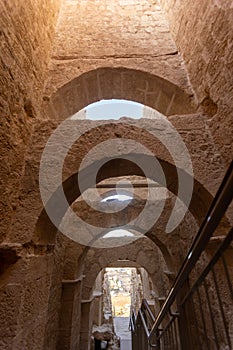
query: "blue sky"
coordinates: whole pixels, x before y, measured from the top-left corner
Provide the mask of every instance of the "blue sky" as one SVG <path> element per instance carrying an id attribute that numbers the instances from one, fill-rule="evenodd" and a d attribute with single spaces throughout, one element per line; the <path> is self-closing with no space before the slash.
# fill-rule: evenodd
<path id="1" fill-rule="evenodd" d="M 132 117 L 136 119 L 142 118 L 143 110 L 143 105 L 135 102 L 124 100 L 117 100 L 114 99 L 110 100 L 102 100 L 89 105 L 85 108 L 86 112 L 86 119 L 97 120 L 114 119 L 118 119 L 123 116 Z"/>

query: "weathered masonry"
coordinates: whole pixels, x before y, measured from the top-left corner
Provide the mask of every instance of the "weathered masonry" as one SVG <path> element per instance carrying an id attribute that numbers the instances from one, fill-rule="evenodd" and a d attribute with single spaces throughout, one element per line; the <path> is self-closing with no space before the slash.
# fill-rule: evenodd
<path id="1" fill-rule="evenodd" d="M 233 349 L 233 286 L 232 229 L 233 217 L 232 196 L 233 114 L 233 0 L 114 0 L 0 0 L 0 250 L 0 350 L 14 350 L 97 349 L 101 340 L 109 341 L 109 350 L 118 347 L 114 334 L 109 286 L 104 271 L 107 267 L 136 268 L 132 283 L 131 325 L 133 350 L 155 349 L 160 350 Z M 121 118 L 109 119 L 104 107 L 119 100 L 141 109 L 141 118 L 119 109 Z M 98 107 L 104 109 L 102 118 L 88 118 L 88 111 Z M 101 327 L 113 330 L 100 332 Z"/>

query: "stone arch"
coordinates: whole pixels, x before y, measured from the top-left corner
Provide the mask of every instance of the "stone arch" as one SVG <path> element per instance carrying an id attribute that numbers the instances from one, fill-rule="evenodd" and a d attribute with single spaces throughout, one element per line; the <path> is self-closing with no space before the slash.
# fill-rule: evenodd
<path id="1" fill-rule="evenodd" d="M 83 272 L 84 276 L 82 292 L 82 299 L 87 300 L 91 299 L 91 296 L 96 279 L 101 270 L 107 267 L 116 261 L 121 260 L 127 260 L 132 263 L 136 264 L 138 267 L 142 267 L 145 269 L 155 285 L 158 278 L 158 273 L 161 274 L 161 265 L 164 265 L 165 270 L 167 270 L 167 265 L 159 248 L 153 242 L 152 245 L 148 238 L 145 237 L 129 245 L 124 246 L 119 248 L 113 248 L 108 250 L 98 249 L 93 248 L 89 249 L 84 262 L 84 268 Z M 161 278 L 161 282 L 160 286 L 157 282 L 158 293 L 162 293 L 164 278 Z"/>
<path id="2" fill-rule="evenodd" d="M 25 229 L 20 236 L 20 242 L 45 243 L 54 242 L 54 238 L 57 230 L 53 226 L 45 213 L 41 199 L 38 183 L 38 175 L 40 164 L 41 154 L 45 145 L 54 129 L 59 125 L 59 121 L 39 122 L 36 126 L 32 139 L 25 169 L 25 175 L 22 182 L 22 188 L 20 197 L 22 205 L 14 217 L 14 227 L 8 234 L 8 239 L 13 239 L 18 238 L 23 226 Z M 77 128 L 81 128 L 85 132 L 86 125 L 90 126 L 91 132 L 84 134 L 82 138 L 78 141 L 76 149 L 72 147 L 71 153 L 67 155 L 63 168 L 64 172 L 64 182 L 65 192 L 69 191 L 74 193 L 67 199 L 71 204 L 80 194 L 76 187 L 76 178 L 80 163 L 87 152 L 96 145 L 96 141 L 101 142 L 113 137 L 128 138 L 136 141 L 139 136 L 138 132 L 143 129 L 145 131 L 150 123 L 150 119 L 144 119 L 140 120 L 140 126 L 137 121 L 127 118 L 122 118 L 123 120 L 106 123 L 81 120 L 77 120 Z M 202 157 L 195 157 L 199 149 L 201 153 L 202 142 L 197 139 L 194 146 L 189 132 L 183 133 L 179 123 L 177 127 L 178 132 L 182 131 L 182 136 L 189 149 L 193 164 L 195 177 L 194 182 L 194 194 L 193 201 L 196 197 L 197 208 L 192 208 L 195 217 L 200 224 L 208 208 L 220 180 L 224 174 L 224 170 L 222 164 L 217 160 L 212 166 L 212 159 L 209 159 L 206 152 L 202 152 Z M 177 176 L 176 169 L 171 163 L 171 157 L 163 146 L 144 132 L 143 135 L 143 143 L 158 159 L 162 160 L 164 171 L 168 182 L 169 188 L 173 187 L 176 194 Z M 210 153 L 215 150 L 210 140 L 206 134 L 205 145 L 208 139 Z M 22 215 L 27 210 L 27 226 L 22 219 Z M 219 179 L 214 182 L 208 182 L 207 174 L 214 179 Z M 112 174 L 109 173 L 109 177 L 113 177 L 118 175 L 116 168 Z M 113 168 L 123 163 L 116 159 Z M 128 175 L 138 174 L 131 169 Z M 179 116 L 179 121 L 183 120 L 183 116 Z M 188 122 L 192 122 L 192 118 L 188 118 Z M 124 177 L 128 170 L 122 173 Z M 171 169 L 171 175 L 167 174 Z M 106 171 L 104 178 L 108 176 Z"/>
<path id="3" fill-rule="evenodd" d="M 119 247 L 119 246 L 114 248 L 120 251 L 121 248 L 125 249 L 124 247 L 126 246 L 137 245 L 138 241 L 145 239 L 153 241 L 150 243 L 158 250 L 159 250 L 166 264 L 167 268 L 167 270 L 173 273 L 175 269 L 175 265 L 173 259 L 173 258 L 170 253 L 168 247 L 166 247 L 166 245 L 161 239 L 154 235 L 149 233 L 148 235 L 142 237 L 138 240 L 136 240 L 130 243 L 126 240 L 126 244 Z M 88 246 L 83 249 L 83 251 L 79 257 L 77 267 L 78 267 L 78 271 L 73 273 L 75 274 L 73 275 L 81 275 L 84 273 L 83 268 L 85 264 L 86 259 L 91 249 L 96 249 L 96 251 L 101 251 L 103 252 L 103 256 L 105 256 L 106 250 L 105 248 L 101 249 L 102 248 L 95 248 Z M 115 252 L 115 251 L 110 249 L 113 253 L 114 254 L 110 257 L 114 256 Z M 104 268 L 105 264 L 104 259 L 102 268 Z"/>
<path id="4" fill-rule="evenodd" d="M 136 153 L 131 153 L 135 160 L 139 158 L 145 158 L 147 164 L 152 162 L 154 156 L 156 156 L 166 177 L 167 187 L 174 195 L 177 195 L 178 184 L 177 169 L 173 163 L 170 154 L 161 143 L 154 141 L 154 139 L 143 124 L 141 128 L 132 120 L 126 118 L 127 124 L 121 120 L 118 122 L 95 123 L 88 121 L 88 125 L 90 124 L 89 132 L 86 132 L 86 125 L 87 121 L 77 121 L 77 125 L 73 125 L 73 121 L 68 121 L 70 124 L 65 132 L 70 132 L 70 126 L 72 123 L 73 129 L 83 124 L 84 131 L 79 141 L 72 146 L 72 150 L 67 156 L 64 163 L 64 181 L 62 185 L 68 202 L 67 205 L 57 208 L 57 228 L 69 207 L 80 195 L 80 190 L 77 183 L 77 173 L 79 166 L 85 154 L 97 144 L 102 142 L 109 138 L 119 137 L 120 138 L 128 138 L 132 140 L 137 140 L 139 133 L 143 131 L 143 138 L 142 143 L 154 154 L 150 156 Z M 142 170 L 134 163 L 121 158 L 124 154 L 124 148 L 118 156 L 112 157 L 107 157 L 95 160 L 79 173 L 83 178 L 88 179 L 89 174 L 93 173 L 93 169 L 101 167 L 99 165 L 104 160 L 105 164 L 102 166 L 97 178 L 97 183 L 107 178 L 136 175 L 137 176 L 144 176 Z M 204 186 L 196 179 L 194 179 L 194 189 L 192 199 L 189 208 L 190 211 L 200 225 L 208 209 L 212 199 L 212 195 L 208 191 L 205 186 L 209 186 L 203 180 Z M 34 242 L 44 244 L 53 243 L 57 230 L 51 222 L 46 213 L 45 209 L 43 209 L 36 224 Z M 60 199 L 56 191 L 52 196 L 46 206 L 51 206 L 56 207 Z M 196 175 L 198 179 L 202 179 L 200 175 L 201 167 L 195 163 Z M 183 170 L 179 169 L 182 174 L 184 179 L 191 177 Z M 157 181 L 156 174 L 151 174 L 151 179 Z M 149 122 L 144 119 L 140 122 L 147 124 Z M 86 184 L 86 189 L 91 185 Z M 97 158 L 102 157 L 97 154 Z M 190 141 L 188 138 L 184 140 Z"/>
<path id="5" fill-rule="evenodd" d="M 46 98 L 45 107 L 49 116 L 53 119 L 65 119 L 92 103 L 104 99 L 123 99 L 137 102 L 155 109 L 166 116 L 178 114 L 188 114 L 193 113 L 195 109 L 191 102 L 191 97 L 178 86 L 171 82 L 159 76 L 144 71 L 122 67 L 114 68 L 106 67 L 92 70 L 81 75 L 62 86 L 48 98 Z"/>
<path id="6" fill-rule="evenodd" d="M 58 208 L 57 204 L 60 200 L 59 193 L 59 188 L 52 196 L 48 202 L 45 209 L 43 209 L 36 224 L 35 241 L 44 244 L 53 243 L 57 230 L 50 221 L 46 213 L 47 206 L 57 207 L 57 214 L 56 223 L 58 227 L 68 208 L 81 194 L 77 181 L 77 172 L 81 163 L 83 158 L 90 150 L 100 143 L 104 143 L 105 140 L 117 138 L 124 138 L 136 141 L 140 135 L 143 136 L 142 144 L 152 152 L 152 156 L 136 153 L 130 153 L 136 163 L 121 158 L 124 156 L 125 148 L 120 149 L 119 156 L 107 156 L 95 154 L 95 161 L 92 157 L 92 163 L 78 173 L 79 176 L 88 181 L 90 174 L 94 173 L 94 169 L 101 169 L 98 174 L 96 183 L 108 178 L 134 175 L 139 176 L 146 176 L 136 164 L 137 159 L 143 158 L 146 164 L 152 164 L 155 155 L 160 163 L 162 170 L 165 175 L 168 190 L 176 196 L 178 187 L 177 167 L 172 163 L 173 161 L 169 152 L 162 143 L 157 141 L 148 130 L 152 130 L 147 127 L 148 120 L 141 120 L 140 127 L 133 120 L 125 119 L 115 123 L 110 122 L 102 123 L 88 121 L 88 128 L 86 127 L 87 121 L 83 121 L 83 123 L 68 121 L 68 126 L 65 122 L 65 132 L 70 134 L 71 130 L 75 132 L 75 128 L 80 128 L 80 123 L 83 131 L 78 141 L 73 144 L 72 148 L 65 159 L 63 167 L 64 171 L 64 181 L 61 185 L 67 198 L 67 203 Z M 204 185 L 194 178 L 194 189 L 189 209 L 192 214 L 198 223 L 201 223 L 211 203 L 212 197 Z M 198 179 L 201 178 L 199 164 L 195 163 L 194 171 Z M 190 176 L 182 168 L 178 171 L 183 174 L 183 179 L 189 180 Z M 83 190 L 95 185 L 95 183 L 85 183 Z M 155 174 L 151 173 L 151 179 L 158 182 Z M 190 142 L 187 134 L 185 141 Z M 156 128 L 161 125 L 157 121 Z M 102 167 L 102 161 L 106 162 Z M 138 227 L 133 228 L 138 231 Z"/>
<path id="7" fill-rule="evenodd" d="M 106 158 L 105 163 L 97 177 L 97 183 L 107 178 L 130 175 L 145 176 L 141 169 L 134 163 L 120 158 L 110 159 Z M 201 223 L 207 211 L 212 199 L 211 194 L 198 181 L 194 179 L 194 189 L 191 201 L 189 207 L 190 211 L 199 224 Z M 38 243 L 44 244 L 53 243 L 57 230 L 53 223 L 50 220 L 44 207 L 40 215 L 36 225 L 34 240 Z M 67 204 L 57 208 L 56 217 L 58 227 L 67 210 L 70 204 L 81 195 L 80 190 L 76 180 L 78 175 L 75 173 L 63 182 L 62 186 L 67 199 Z M 176 166 L 166 161 L 159 159 L 160 164 L 166 177 L 168 190 L 177 196 L 178 183 Z M 47 208 L 51 206 L 54 207 L 60 198 L 58 194 L 59 192 L 59 188 L 52 196 L 45 207 Z M 92 173 L 94 168 L 98 167 L 98 160 L 81 171 L 84 178 L 88 174 Z M 139 154 L 135 154 L 135 157 L 146 157 L 149 164 L 154 156 Z M 180 170 L 183 174 L 184 178 L 190 176 L 184 170 Z M 156 174 L 151 174 L 151 179 L 156 180 Z"/>

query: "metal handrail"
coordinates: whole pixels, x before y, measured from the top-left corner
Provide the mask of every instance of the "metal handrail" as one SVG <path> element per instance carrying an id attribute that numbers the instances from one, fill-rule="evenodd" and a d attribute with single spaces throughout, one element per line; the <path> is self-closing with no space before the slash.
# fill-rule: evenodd
<path id="1" fill-rule="evenodd" d="M 148 328 L 143 314 L 140 308 L 139 313 L 139 315 L 141 319 L 144 330 L 148 338 L 149 338 L 150 332 Z"/>
<path id="2" fill-rule="evenodd" d="M 152 337 L 158 330 L 159 326 L 168 312 L 176 298 L 179 290 L 182 288 L 188 276 L 194 267 L 197 261 L 204 250 L 207 246 L 210 239 L 231 202 L 233 197 L 233 162 L 232 162 L 213 201 L 203 222 L 184 262 L 178 274 L 166 300 L 161 310 L 156 319 L 149 336 L 149 343 Z"/>
<path id="3" fill-rule="evenodd" d="M 182 300 L 181 304 L 184 304 L 186 301 L 196 288 L 199 285 L 212 269 L 216 263 L 220 258 L 222 254 L 227 248 L 231 242 L 233 238 L 233 227 L 225 238 L 216 252 L 213 258 L 206 267 L 197 280 L 189 291 L 186 295 L 184 299 Z"/>
<path id="4" fill-rule="evenodd" d="M 130 326 L 130 330 L 133 332 L 135 332 L 136 328 L 136 313 L 134 309 L 133 309 L 131 313 L 129 325 Z"/>
<path id="5" fill-rule="evenodd" d="M 226 278 L 231 296 L 233 296 L 233 289 L 227 269 L 224 257 L 224 253 L 231 243 L 233 236 L 233 229 L 230 230 L 210 261 L 192 286 L 187 291 L 187 284 L 191 272 L 196 265 L 201 255 L 205 250 L 215 230 L 219 224 L 232 200 L 233 196 L 233 162 L 232 162 L 212 203 L 184 262 L 181 267 L 167 298 L 160 312 L 155 320 L 154 316 L 145 298 L 137 315 L 133 312 L 130 320 L 134 327 L 131 327 L 134 339 L 136 345 L 135 350 L 152 348 L 161 349 L 159 348 L 168 349 L 172 346 L 176 349 L 180 349 L 180 346 L 185 349 L 190 346 L 187 336 L 183 331 L 178 331 L 184 329 L 189 333 L 190 327 L 187 331 L 184 323 L 184 311 L 191 301 L 195 294 L 199 303 L 201 302 L 199 290 L 199 286 L 204 286 L 207 299 L 207 306 L 209 309 L 213 330 L 213 335 L 217 345 L 218 343 L 218 335 L 217 333 L 207 289 L 206 282 L 207 275 L 211 272 L 213 276 L 223 324 L 225 328 L 226 342 L 231 349 L 231 341 L 228 329 L 226 316 L 225 316 L 214 269 L 220 258 L 224 267 Z M 205 321 L 203 317 L 203 308 L 200 303 L 200 315 L 204 331 L 206 328 Z M 178 307 L 178 312 L 174 314 L 171 310 L 174 303 L 179 298 Z M 197 319 L 195 317 L 193 326 L 198 330 Z M 209 341 L 206 332 L 203 333 L 208 345 Z M 172 331 L 175 338 L 170 338 Z M 172 343 L 166 347 L 170 339 Z M 200 343 L 199 335 L 196 340 Z M 143 335 L 140 335 L 143 328 Z M 193 339 L 191 335 L 190 339 Z"/>
<path id="6" fill-rule="evenodd" d="M 155 317 L 150 308 L 147 300 L 145 299 L 142 300 L 142 305 L 148 313 L 150 317 L 152 322 L 154 323 L 155 321 Z"/>
<path id="7" fill-rule="evenodd" d="M 146 320 L 144 316 L 144 311 L 145 313 L 146 311 L 150 318 L 150 320 L 153 324 L 155 322 L 155 318 L 153 313 L 152 312 L 146 299 L 143 299 L 142 302 L 141 308 L 138 312 L 143 324 L 145 332 L 147 332 L 146 333 L 148 337 L 150 333 L 150 329 L 147 327 L 147 323 Z M 134 308 L 131 312 L 130 323 L 130 327 L 133 332 L 136 330 L 136 326 L 137 318 L 136 313 Z"/>

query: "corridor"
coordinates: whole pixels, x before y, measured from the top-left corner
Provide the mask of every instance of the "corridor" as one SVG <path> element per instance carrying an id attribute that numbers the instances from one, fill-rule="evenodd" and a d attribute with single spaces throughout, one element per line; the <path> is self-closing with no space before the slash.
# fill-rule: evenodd
<path id="1" fill-rule="evenodd" d="M 131 332 L 129 329 L 129 317 L 114 317 L 114 325 L 115 331 L 117 336 L 120 337 L 120 350 L 132 350 Z"/>
<path id="2" fill-rule="evenodd" d="M 0 350 L 92 350 L 96 347 L 117 347 L 114 327 L 121 340 L 121 350 L 141 350 L 149 341 L 164 350 L 212 350 L 233 349 L 233 290 L 232 237 L 233 215 L 231 199 L 232 191 L 233 119 L 233 0 L 0 0 L 0 307 Z M 107 269 L 133 269 L 122 274 L 121 279 L 113 272 L 107 281 Z M 129 322 L 127 309 L 131 314 L 132 338 L 128 328 Z"/>

